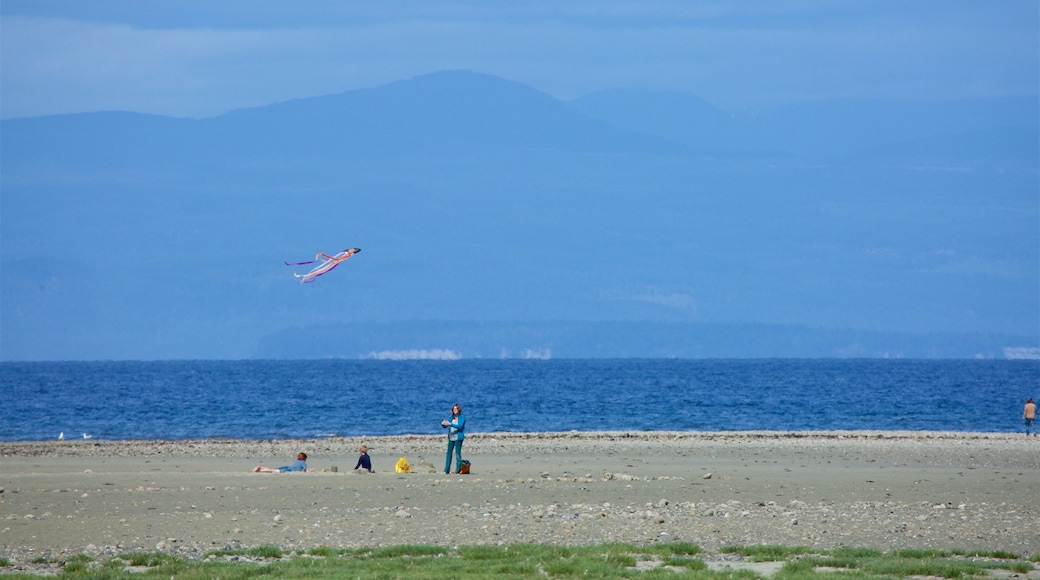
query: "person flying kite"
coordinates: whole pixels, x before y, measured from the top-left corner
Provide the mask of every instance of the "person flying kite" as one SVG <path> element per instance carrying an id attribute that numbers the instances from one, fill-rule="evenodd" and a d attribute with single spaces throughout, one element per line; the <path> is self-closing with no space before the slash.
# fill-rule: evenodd
<path id="1" fill-rule="evenodd" d="M 299 274 L 294 271 L 294 276 L 301 279 L 301 284 L 313 283 L 318 277 L 334 269 L 341 263 L 360 251 L 360 248 L 350 248 L 333 256 L 323 253 L 317 253 L 315 260 L 295 263 L 284 262 L 288 266 L 292 266 L 312 264 L 320 262 L 318 266 L 314 267 L 311 271 L 304 274 Z"/>

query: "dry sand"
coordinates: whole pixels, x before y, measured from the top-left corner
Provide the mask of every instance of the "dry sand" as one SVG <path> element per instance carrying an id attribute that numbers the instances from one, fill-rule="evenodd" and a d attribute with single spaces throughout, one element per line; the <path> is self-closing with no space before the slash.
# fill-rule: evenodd
<path id="1" fill-rule="evenodd" d="M 727 545 L 778 544 L 795 546 L 1001 550 L 1027 555 L 1040 554 L 1040 439 L 1010 434 L 904 432 L 572 433 L 485 433 L 468 436 L 463 452 L 473 465 L 472 475 L 443 475 L 445 443 L 443 436 L 344 438 L 297 441 L 90 441 L 0 444 L 0 556 L 17 563 L 84 553 L 103 559 L 119 553 L 157 550 L 199 559 L 209 550 L 272 545 L 295 551 L 315 547 L 373 547 L 409 543 L 427 543 L 447 546 L 527 542 L 579 545 L 613 542 L 643 543 L 681 541 L 699 544 L 710 554 Z M 317 473 L 261 474 L 249 471 L 256 464 L 287 465 L 301 449 Z M 376 474 L 353 473 L 359 444 L 368 444 Z M 413 474 L 394 473 L 394 462 L 403 455 L 413 464 Z"/>

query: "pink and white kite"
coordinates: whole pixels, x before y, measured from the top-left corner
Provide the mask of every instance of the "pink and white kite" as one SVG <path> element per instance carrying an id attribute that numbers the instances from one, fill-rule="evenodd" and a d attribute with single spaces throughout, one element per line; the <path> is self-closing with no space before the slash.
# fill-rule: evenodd
<path id="1" fill-rule="evenodd" d="M 309 272 L 305 274 L 299 274 L 294 271 L 294 276 L 301 279 L 301 284 L 313 283 L 318 277 L 334 269 L 341 263 L 360 251 L 360 248 L 350 248 L 333 256 L 323 253 L 317 253 L 315 260 L 295 263 L 284 262 L 288 266 L 304 265 L 318 263 L 320 263 Z"/>

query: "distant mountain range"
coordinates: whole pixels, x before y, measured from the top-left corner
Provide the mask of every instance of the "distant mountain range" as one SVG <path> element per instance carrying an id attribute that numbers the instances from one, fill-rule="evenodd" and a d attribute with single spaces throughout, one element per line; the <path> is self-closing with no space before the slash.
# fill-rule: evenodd
<path id="1" fill-rule="evenodd" d="M 611 90 L 594 93 L 572 101 L 571 105 L 585 114 L 623 128 L 661 137 L 703 152 L 755 155 L 773 155 L 834 160 L 847 157 L 849 162 L 863 161 L 863 154 L 886 155 L 911 162 L 920 159 L 955 161 L 1000 160 L 1028 165 L 1034 163 L 1038 149 L 1040 121 L 1036 96 L 938 101 L 893 101 L 837 100 L 781 106 L 768 110 L 728 113 L 709 104 L 694 95 L 678 92 L 638 90 Z"/>
<path id="2" fill-rule="evenodd" d="M 934 102 L 826 101 L 759 111 L 724 111 L 690 94 L 655 91 L 602 91 L 566 103 L 518 83 L 483 74 L 452 70 L 369 89 L 239 110 L 208 119 L 178 119 L 120 111 L 7 120 L 0 123 L 0 275 L 0 360 L 215 358 L 365 356 L 374 351 L 442 349 L 468 356 L 519 356 L 521 352 L 572 356 L 1003 356 L 1004 347 L 1036 348 L 1040 315 L 1040 190 L 1038 96 Z M 354 246 L 364 251 L 313 285 L 299 286 L 284 263 Z"/>

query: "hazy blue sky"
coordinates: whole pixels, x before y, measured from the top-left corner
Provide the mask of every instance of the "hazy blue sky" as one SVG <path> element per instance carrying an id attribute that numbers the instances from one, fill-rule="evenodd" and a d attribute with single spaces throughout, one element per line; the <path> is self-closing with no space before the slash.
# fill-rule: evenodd
<path id="1" fill-rule="evenodd" d="M 933 98 L 1035 94 L 1038 89 L 1038 4 L 1036 0 L 964 1 L 799 0 L 775 2 L 633 0 L 491 3 L 470 0 L 379 2 L 237 0 L 220 2 L 209 0 L 5 0 L 0 4 L 2 64 L 1 114 L 5 118 L 84 111 L 122 110 L 192 117 L 212 116 L 231 109 L 374 86 L 438 70 L 463 69 L 499 75 L 566 99 L 604 88 L 677 89 L 692 92 L 724 108 L 737 109 L 771 103 L 834 97 Z"/>

